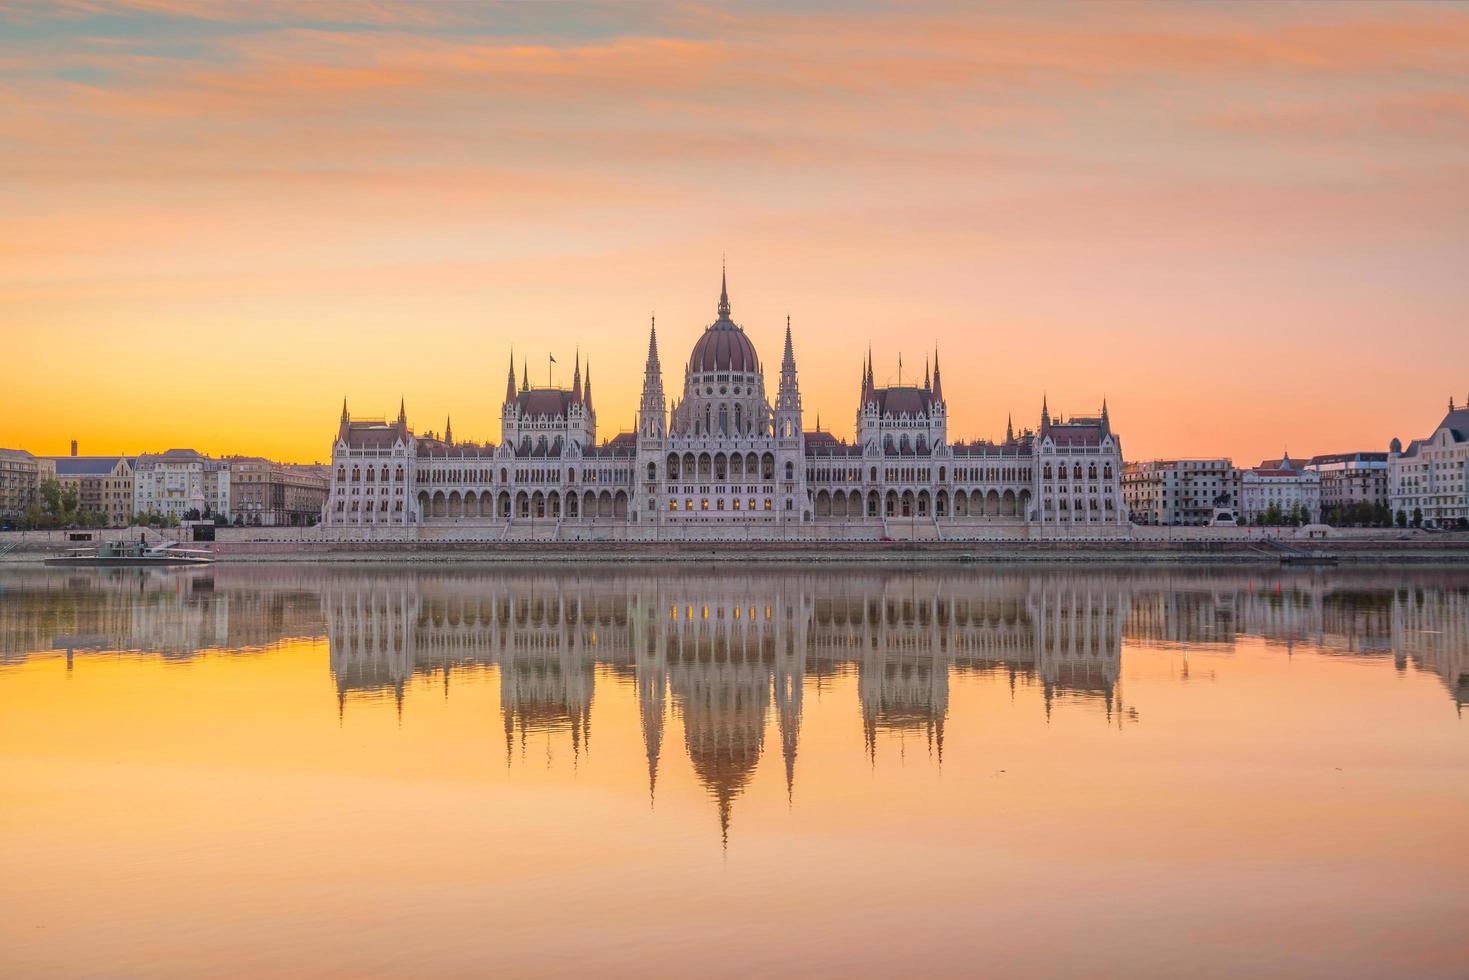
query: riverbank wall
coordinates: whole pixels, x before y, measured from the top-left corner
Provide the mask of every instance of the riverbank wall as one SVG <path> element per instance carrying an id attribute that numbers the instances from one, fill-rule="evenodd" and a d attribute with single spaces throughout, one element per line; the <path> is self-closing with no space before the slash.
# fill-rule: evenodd
<path id="1" fill-rule="evenodd" d="M 311 529 L 221 528 L 215 542 L 187 543 L 188 547 L 210 550 L 218 562 L 682 562 L 917 562 L 1242 563 L 1271 565 L 1320 562 L 1363 564 L 1469 564 L 1469 533 L 1436 533 L 1408 530 L 1335 530 L 1306 534 L 1295 530 L 1134 528 L 1129 536 L 1048 538 L 1004 536 L 968 540 L 718 541 L 589 540 L 585 541 L 432 539 L 428 540 L 325 540 Z M 0 536 L 0 562 L 36 562 L 86 544 L 66 532 L 12 532 Z M 98 541 L 137 542 L 139 529 L 98 532 Z M 174 538 L 147 528 L 147 542 L 157 544 Z"/>

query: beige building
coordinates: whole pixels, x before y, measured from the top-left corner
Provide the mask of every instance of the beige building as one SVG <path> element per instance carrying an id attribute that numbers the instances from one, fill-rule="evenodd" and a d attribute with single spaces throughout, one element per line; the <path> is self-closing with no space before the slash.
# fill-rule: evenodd
<path id="1" fill-rule="evenodd" d="M 229 461 L 229 515 L 231 520 L 251 526 L 310 526 L 320 522 L 330 486 L 330 468 L 322 466 L 285 464 L 254 457 L 236 457 Z"/>
<path id="2" fill-rule="evenodd" d="M 190 449 L 172 449 L 160 454 L 145 454 L 137 457 L 134 466 L 133 513 L 153 513 L 181 518 L 191 511 L 213 514 L 228 514 L 230 504 L 230 467 L 227 461 L 213 459 Z"/>
<path id="3" fill-rule="evenodd" d="M 25 450 L 13 449 L 0 449 L 0 523 L 12 523 L 20 521 L 31 504 L 40 505 L 40 486 L 48 480 L 55 478 L 56 473 L 53 461 L 47 458 L 35 456 Z"/>
<path id="4" fill-rule="evenodd" d="M 99 513 L 105 517 L 108 527 L 126 527 L 131 521 L 133 502 L 133 459 L 125 456 L 67 456 L 52 458 L 58 482 L 64 487 L 69 485 L 77 487 L 80 511 Z"/>
<path id="5" fill-rule="evenodd" d="M 1320 495 L 1323 520 L 1332 524 L 1349 522 L 1351 511 L 1361 505 L 1386 508 L 1389 504 L 1388 481 L 1388 454 L 1384 452 L 1356 452 L 1314 456 L 1303 468 L 1320 474 Z"/>
<path id="6" fill-rule="evenodd" d="M 1394 515 L 1401 513 L 1411 522 L 1417 512 L 1426 527 L 1453 527 L 1469 520 L 1469 405 L 1457 408 L 1450 397 L 1448 412 L 1431 435 L 1424 439 L 1415 440 L 1404 450 L 1399 439 L 1393 439 L 1389 456 L 1389 492 Z"/>
<path id="7" fill-rule="evenodd" d="M 1153 460 L 1125 464 L 1122 480 L 1122 494 L 1131 518 L 1135 523 L 1157 525 L 1207 525 L 1214 518 L 1216 508 L 1234 513 L 1239 506 L 1240 488 L 1240 473 L 1228 458 Z"/>

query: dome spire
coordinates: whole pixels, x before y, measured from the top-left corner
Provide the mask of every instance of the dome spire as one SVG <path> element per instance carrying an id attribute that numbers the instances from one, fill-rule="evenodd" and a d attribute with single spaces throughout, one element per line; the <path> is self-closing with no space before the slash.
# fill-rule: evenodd
<path id="1" fill-rule="evenodd" d="M 730 305 L 727 292 L 727 276 L 724 262 L 722 258 L 721 275 L 721 290 L 718 308 L 718 314 L 721 319 L 728 319 L 730 315 Z"/>

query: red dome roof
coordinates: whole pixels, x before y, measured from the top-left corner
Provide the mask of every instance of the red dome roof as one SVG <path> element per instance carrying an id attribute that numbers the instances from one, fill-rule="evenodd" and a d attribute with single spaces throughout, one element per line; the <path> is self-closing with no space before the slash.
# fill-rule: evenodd
<path id="1" fill-rule="evenodd" d="M 706 372 L 721 371 L 757 373 L 759 369 L 759 361 L 752 342 L 740 327 L 724 316 L 707 328 L 694 346 L 689 363 L 689 371 L 694 372 Z"/>

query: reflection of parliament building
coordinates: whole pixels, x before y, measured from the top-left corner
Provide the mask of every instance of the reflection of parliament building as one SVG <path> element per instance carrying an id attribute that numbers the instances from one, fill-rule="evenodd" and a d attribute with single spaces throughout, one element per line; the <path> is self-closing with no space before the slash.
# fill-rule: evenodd
<path id="1" fill-rule="evenodd" d="M 416 678 L 452 687 L 455 675 L 493 669 L 498 677 L 507 762 L 533 738 L 567 739 L 575 757 L 589 746 L 596 684 L 611 679 L 635 689 L 650 795 L 682 729 L 683 750 L 725 824 L 768 753 L 777 752 L 788 793 L 795 787 L 805 696 L 838 676 L 854 677 L 866 750 L 876 763 L 885 742 L 916 741 L 942 761 L 952 675 L 987 675 L 1038 693 L 1041 711 L 1085 709 L 1117 722 L 1137 717 L 1119 701 L 1123 643 L 1228 651 L 1240 635 L 1256 636 L 1288 650 L 1297 642 L 1329 654 L 1388 658 L 1438 675 L 1461 707 L 1469 696 L 1469 590 L 1450 574 L 1337 571 L 1328 575 L 1196 569 L 1005 571 L 779 570 L 737 567 L 734 574 L 540 566 L 513 571 L 408 571 L 392 567 L 269 569 L 220 566 L 168 576 L 148 571 L 26 573 L 6 585 L 0 608 L 0 666 L 45 653 L 192 656 L 202 652 L 262 649 L 289 637 L 326 637 L 339 711 L 349 712 L 354 699 L 394 699 L 400 712 Z"/>
<path id="2" fill-rule="evenodd" d="M 414 675 L 444 677 L 462 667 L 498 667 L 507 753 L 530 733 L 567 733 L 576 752 L 588 736 L 596 666 L 604 667 L 636 684 L 651 793 L 667 748 L 665 729 L 670 711 L 682 721 L 685 752 L 727 824 L 732 803 L 752 780 L 770 737 L 778 740 L 788 792 L 793 791 L 806 677 L 856 673 L 864 733 L 875 758 L 879 736 L 916 734 L 942 755 L 950 670 L 997 671 L 1042 688 L 1047 711 L 1057 695 L 1097 700 L 1109 714 L 1114 706 L 1126 604 L 1118 591 L 1092 587 L 1084 577 L 966 577 L 858 573 L 834 579 L 796 574 L 705 577 L 613 575 L 602 572 L 549 576 L 376 574 L 334 575 L 323 592 L 332 671 L 342 705 L 353 693 L 402 695 Z"/>

